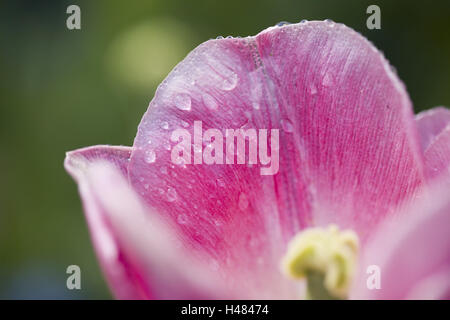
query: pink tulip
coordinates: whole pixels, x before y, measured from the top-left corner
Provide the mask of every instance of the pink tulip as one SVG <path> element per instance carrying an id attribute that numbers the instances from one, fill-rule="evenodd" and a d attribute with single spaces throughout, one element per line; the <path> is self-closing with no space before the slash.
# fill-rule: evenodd
<path id="1" fill-rule="evenodd" d="M 346 26 L 329 21 L 314 21 L 269 28 L 253 37 L 210 40 L 193 50 L 169 75 L 158 88 L 139 126 L 133 147 L 111 146 L 95 146 L 68 152 L 64 166 L 78 184 L 95 249 L 112 291 L 120 299 L 147 298 L 188 298 L 295 299 L 305 297 L 305 283 L 310 294 L 314 286 L 327 290 L 331 296 L 361 299 L 450 298 L 450 111 L 444 108 L 436 108 L 415 116 L 405 87 L 382 54 L 365 38 Z M 262 164 L 175 164 L 171 161 L 172 133 L 179 128 L 193 130 L 194 121 L 201 121 L 204 129 L 238 128 L 279 129 L 279 170 L 273 175 L 261 175 Z M 367 268 L 373 265 L 380 268 L 381 288 L 368 288 Z M 320 275 L 318 284 L 312 282 L 311 274 Z"/>

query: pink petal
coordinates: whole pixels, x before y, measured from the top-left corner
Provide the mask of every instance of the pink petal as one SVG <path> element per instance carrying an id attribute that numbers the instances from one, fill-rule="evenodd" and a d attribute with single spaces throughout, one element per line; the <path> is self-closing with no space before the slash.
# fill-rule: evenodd
<path id="1" fill-rule="evenodd" d="M 425 156 L 425 164 L 426 168 L 427 176 L 431 178 L 435 178 L 444 175 L 450 178 L 450 121 L 449 124 L 443 129 L 441 133 L 436 136 L 425 151 L 424 158 Z"/>
<path id="2" fill-rule="evenodd" d="M 94 246 L 101 266 L 104 272 L 112 290 L 117 298 L 122 299 L 135 299 L 147 297 L 149 294 L 148 289 L 144 288 L 140 280 L 136 278 L 136 273 L 128 264 L 121 253 L 108 225 L 105 221 L 104 217 L 104 210 L 99 205 L 92 191 L 92 187 L 87 180 L 87 173 L 92 163 L 100 160 L 107 161 L 126 174 L 128 161 L 131 154 L 131 147 L 95 146 L 68 152 L 65 161 L 65 168 L 78 184 L 80 195 L 83 201 L 83 206 Z"/>
<path id="3" fill-rule="evenodd" d="M 401 214 L 384 222 L 370 239 L 362 257 L 360 266 L 361 272 L 351 297 L 358 299 L 450 299 L 450 239 L 449 235 L 450 225 L 450 199 L 447 194 L 450 189 L 449 180 L 445 181 L 440 180 L 406 210 Z M 381 289 L 369 290 L 366 285 L 366 281 L 369 276 L 366 272 L 368 265 L 377 265 L 381 271 Z"/>
<path id="4" fill-rule="evenodd" d="M 422 159 L 410 101 L 405 89 L 383 56 L 361 35 L 347 27 L 329 22 L 311 22 L 267 29 L 253 38 L 210 40 L 191 52 L 169 75 L 159 87 L 140 125 L 135 141 L 129 169 L 130 182 L 148 204 L 177 223 L 191 249 L 208 253 L 221 274 L 230 279 L 230 284 L 253 290 L 257 296 L 283 296 L 289 289 L 278 273 L 278 263 L 287 242 L 294 233 L 307 226 L 333 223 L 356 229 L 364 240 L 373 227 L 397 206 L 414 194 L 423 182 Z M 203 131 L 209 128 L 225 129 L 232 128 L 280 129 L 280 171 L 274 176 L 261 176 L 260 165 L 173 165 L 169 149 L 176 144 L 169 139 L 173 130 L 186 127 L 191 131 L 195 120 L 203 121 Z"/>
<path id="5" fill-rule="evenodd" d="M 147 213 L 140 203 L 137 196 L 129 186 L 125 178 L 131 147 L 96 146 L 68 153 L 65 163 L 66 169 L 78 183 L 86 215 L 96 251 L 111 288 L 117 298 L 124 299 L 159 298 L 197 298 L 214 297 L 219 293 L 226 297 L 226 292 L 220 291 L 220 280 L 207 276 L 210 271 L 192 261 L 177 247 L 168 227 L 152 218 L 158 215 Z M 214 290 L 210 284 L 214 284 Z"/>
<path id="6" fill-rule="evenodd" d="M 432 142 L 445 128 L 450 122 L 450 110 L 444 107 L 435 107 L 435 108 L 424 111 L 416 115 L 416 121 L 420 137 L 421 146 L 424 152 Z"/>

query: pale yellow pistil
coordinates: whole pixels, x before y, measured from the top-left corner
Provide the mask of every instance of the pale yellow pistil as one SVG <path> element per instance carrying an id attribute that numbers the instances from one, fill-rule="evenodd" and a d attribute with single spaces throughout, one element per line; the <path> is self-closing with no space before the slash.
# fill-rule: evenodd
<path id="1" fill-rule="evenodd" d="M 297 234 L 289 243 L 287 252 L 282 260 L 282 268 L 284 273 L 288 276 L 295 279 L 302 279 L 306 278 L 307 284 L 307 298 L 312 299 L 346 299 L 355 272 L 359 245 L 357 236 L 353 231 L 349 230 L 340 231 L 337 226 L 332 225 L 327 228 L 311 228 Z"/>

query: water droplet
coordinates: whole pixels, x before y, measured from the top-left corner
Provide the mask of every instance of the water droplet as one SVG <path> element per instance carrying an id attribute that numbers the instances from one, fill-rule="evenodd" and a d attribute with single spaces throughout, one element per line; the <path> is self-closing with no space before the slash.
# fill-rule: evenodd
<path id="1" fill-rule="evenodd" d="M 248 201 L 246 194 L 242 192 L 239 196 L 238 205 L 241 210 L 243 210 L 247 209 L 249 204 Z"/>
<path id="2" fill-rule="evenodd" d="M 293 125 L 291 121 L 287 119 L 282 119 L 280 122 L 282 128 L 285 132 L 292 133 L 293 131 Z"/>
<path id="3" fill-rule="evenodd" d="M 238 82 L 238 76 L 236 73 L 232 72 L 223 80 L 223 81 L 221 85 L 221 89 L 227 91 L 229 91 L 235 88 Z"/>
<path id="4" fill-rule="evenodd" d="M 148 150 L 147 152 L 146 150 L 145 158 L 145 162 L 148 163 L 154 163 L 156 159 L 156 155 L 154 151 L 152 150 Z"/>
<path id="5" fill-rule="evenodd" d="M 322 85 L 326 87 L 330 87 L 334 85 L 334 81 L 333 76 L 329 73 L 327 72 L 323 78 L 322 81 Z"/>
<path id="6" fill-rule="evenodd" d="M 206 93 L 202 95 L 202 98 L 203 102 L 208 109 L 212 110 L 216 110 L 218 109 L 218 105 L 215 99 L 210 95 Z"/>
<path id="7" fill-rule="evenodd" d="M 185 159 L 180 157 L 181 158 L 176 159 L 176 161 L 174 162 L 176 165 L 184 167 L 186 165 L 186 161 Z M 173 174 L 171 175 L 176 176 L 176 173 L 175 175 Z"/>
<path id="8" fill-rule="evenodd" d="M 232 39 L 234 37 L 230 35 L 225 38 L 229 39 Z"/>
<path id="9" fill-rule="evenodd" d="M 335 23 L 333 20 L 329 19 L 325 19 L 324 21 L 328 26 L 332 27 L 336 24 Z"/>
<path id="10" fill-rule="evenodd" d="M 288 25 L 291 23 L 284 21 L 282 21 L 278 23 L 277 22 L 276 26 L 279 27 L 286 25 Z"/>
<path id="11" fill-rule="evenodd" d="M 167 200 L 170 202 L 174 202 L 177 198 L 178 197 L 177 193 L 175 189 L 169 187 L 167 190 Z"/>
<path id="12" fill-rule="evenodd" d="M 185 110 L 187 111 L 191 110 L 191 99 L 189 95 L 185 94 L 179 94 L 175 96 L 174 101 L 176 107 L 181 110 Z"/>
<path id="13" fill-rule="evenodd" d="M 216 181 L 216 185 L 219 187 L 225 187 L 226 185 L 224 180 L 222 179 L 224 178 L 218 178 Z"/>
<path id="14" fill-rule="evenodd" d="M 217 36 L 216 39 L 224 39 L 224 37 L 222 36 Z"/>
<path id="15" fill-rule="evenodd" d="M 310 86 L 310 94 L 313 95 L 317 94 L 317 89 L 314 83 L 311 83 Z"/>
<path id="16" fill-rule="evenodd" d="M 397 69 L 393 66 L 391 65 L 390 64 L 390 68 L 393 73 L 397 75 L 398 75 Z"/>
<path id="17" fill-rule="evenodd" d="M 145 184 L 144 187 L 146 190 L 149 188 L 149 184 Z"/>
<path id="18" fill-rule="evenodd" d="M 259 110 L 260 108 L 260 107 L 259 103 L 255 102 L 252 102 L 252 106 L 255 110 Z"/>
<path id="19" fill-rule="evenodd" d="M 167 121 L 163 121 L 162 123 L 161 121 L 161 127 L 166 130 L 170 129 L 169 128 L 169 125 Z"/>
<path id="20" fill-rule="evenodd" d="M 245 130 L 252 129 L 253 127 L 253 126 L 248 119 L 247 121 L 246 119 L 245 123 L 243 123 L 240 127 L 241 130 Z M 249 138 L 251 137 L 247 137 L 245 138 Z"/>
<path id="21" fill-rule="evenodd" d="M 171 146 L 169 142 L 167 142 L 164 144 L 164 148 L 169 151 L 171 150 Z"/>
<path id="22" fill-rule="evenodd" d="M 151 138 L 150 140 L 149 138 L 147 141 L 147 144 L 151 144 L 152 142 Z"/>
<path id="23" fill-rule="evenodd" d="M 304 19 L 300 21 L 300 24 L 304 24 L 308 22 L 308 20 L 306 19 Z"/>
<path id="24" fill-rule="evenodd" d="M 181 125 L 185 128 L 189 127 L 189 123 L 183 120 L 181 121 Z"/>
<path id="25" fill-rule="evenodd" d="M 188 219 L 186 215 L 184 214 L 180 214 L 179 216 L 178 214 L 177 221 L 180 224 L 186 224 Z"/>
<path id="26" fill-rule="evenodd" d="M 201 145 L 193 144 L 193 149 L 195 153 L 201 153 L 202 151 L 202 147 Z"/>
<path id="27" fill-rule="evenodd" d="M 167 174 L 168 172 L 167 167 L 163 166 L 160 168 L 160 172 L 163 174 Z"/>

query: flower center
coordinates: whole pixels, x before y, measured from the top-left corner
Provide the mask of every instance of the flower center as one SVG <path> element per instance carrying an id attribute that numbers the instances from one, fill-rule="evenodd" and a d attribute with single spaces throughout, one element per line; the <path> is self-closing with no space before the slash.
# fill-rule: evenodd
<path id="1" fill-rule="evenodd" d="M 359 246 L 357 234 L 350 230 L 339 230 L 336 225 L 331 225 L 327 228 L 311 228 L 301 232 L 294 237 L 288 245 L 287 252 L 282 260 L 282 268 L 284 273 L 289 277 L 295 279 L 302 279 L 306 278 L 307 284 L 307 298 L 312 299 L 343 299 L 347 298 L 350 285 L 354 276 Z"/>

